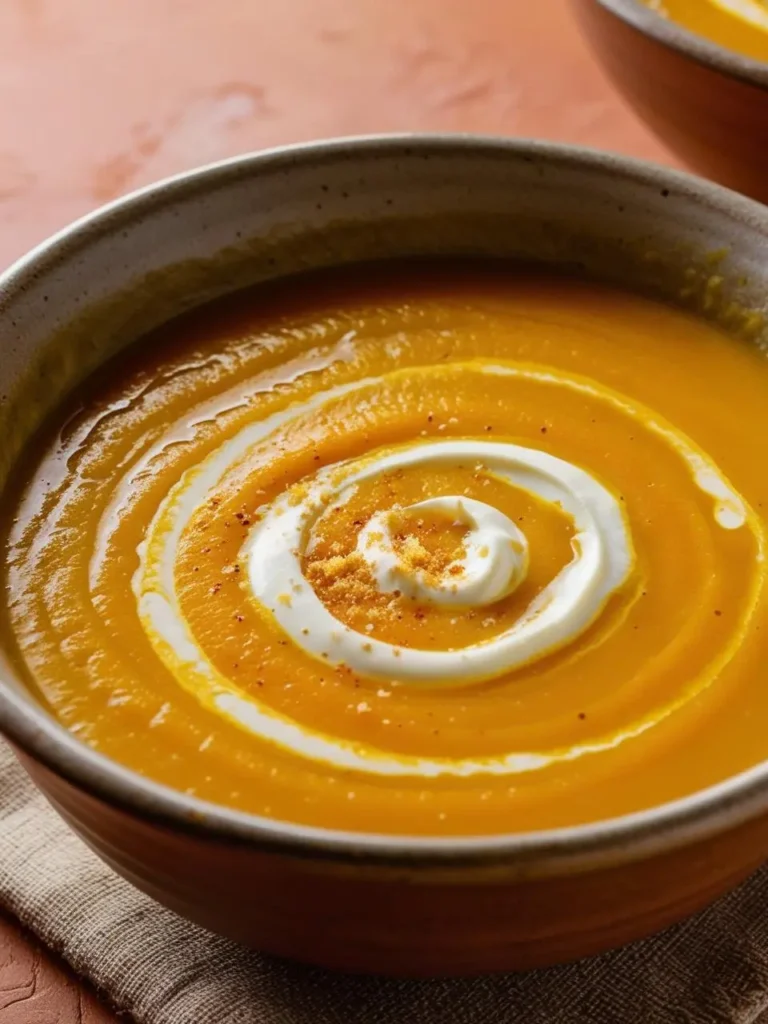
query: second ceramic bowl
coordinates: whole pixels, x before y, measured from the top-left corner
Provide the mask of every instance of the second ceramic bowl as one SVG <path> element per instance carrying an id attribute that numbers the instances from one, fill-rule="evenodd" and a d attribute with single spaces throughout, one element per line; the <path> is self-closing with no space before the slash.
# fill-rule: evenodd
<path id="1" fill-rule="evenodd" d="M 693 169 L 729 187 L 768 203 L 768 65 L 729 51 L 670 22 L 638 0 L 572 0 L 582 27 L 595 53 L 615 84 L 651 129 Z"/>

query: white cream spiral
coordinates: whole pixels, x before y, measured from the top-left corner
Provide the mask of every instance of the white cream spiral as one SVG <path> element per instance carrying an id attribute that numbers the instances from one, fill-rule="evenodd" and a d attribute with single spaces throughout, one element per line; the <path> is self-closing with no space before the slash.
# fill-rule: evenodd
<path id="1" fill-rule="evenodd" d="M 533 448 L 475 439 L 443 440 L 391 448 L 322 470 L 311 477 L 299 500 L 286 493 L 267 508 L 246 542 L 250 596 L 309 654 L 343 661 L 364 674 L 404 683 L 456 684 L 491 678 L 563 646 L 587 629 L 632 570 L 634 555 L 627 521 L 615 496 L 583 469 Z M 435 463 L 479 460 L 487 473 L 546 502 L 557 503 L 573 523 L 573 558 L 535 599 L 512 628 L 490 640 L 458 650 L 399 649 L 350 629 L 333 617 L 304 578 L 300 559 L 311 543 L 312 528 L 325 511 L 350 498 L 356 486 L 391 468 Z M 336 386 L 246 427 L 184 473 L 157 510 L 139 550 L 139 565 L 133 580 L 141 622 L 154 651 L 181 686 L 207 708 L 263 740 L 319 764 L 381 776 L 430 778 L 487 775 L 505 776 L 537 770 L 611 748 L 650 729 L 713 680 L 732 655 L 730 647 L 711 663 L 697 684 L 621 731 L 567 748 L 510 752 L 486 757 L 428 757 L 405 755 L 335 737 L 304 725 L 247 692 L 219 671 L 199 644 L 183 614 L 174 572 L 180 540 L 195 514 L 235 464 L 294 420 L 319 415 L 328 404 L 379 383 L 376 377 Z M 765 555 L 762 524 L 709 459 L 692 441 L 646 409 L 593 382 L 548 369 L 478 361 L 466 364 L 466 371 L 562 387 L 621 412 L 660 439 L 686 465 L 695 486 L 711 497 L 714 522 L 730 532 L 748 525 L 757 543 L 760 563 Z M 465 551 L 466 601 L 481 606 L 515 587 L 525 570 L 525 540 L 496 509 L 465 501 L 460 512 L 471 531 Z M 385 544 L 365 549 L 375 577 L 388 584 L 389 557 L 384 530 Z M 484 545 L 499 551 L 506 543 L 514 556 L 482 570 L 476 562 Z M 753 585 L 737 638 L 746 629 L 760 591 L 761 576 Z M 419 599 L 425 598 L 424 580 L 412 575 L 407 582 Z M 453 496 L 441 496 L 442 505 L 460 500 Z M 393 371 L 388 378 L 394 380 L 410 371 Z M 432 600 L 451 599 L 443 593 Z"/>
<path id="2" fill-rule="evenodd" d="M 294 504 L 288 496 L 269 507 L 244 548 L 251 593 L 274 617 L 293 642 L 311 654 L 370 677 L 448 685 L 487 680 L 520 667 L 569 643 L 591 625 L 610 596 L 623 584 L 632 569 L 633 553 L 628 527 L 618 501 L 587 472 L 547 453 L 513 444 L 475 440 L 448 440 L 408 446 L 317 473 L 303 501 Z M 573 558 L 541 592 L 512 627 L 488 641 L 446 651 L 404 648 L 358 633 L 332 616 L 302 573 L 302 561 L 313 526 L 329 507 L 344 506 L 359 485 L 390 471 L 479 461 L 484 472 L 560 507 L 574 523 Z M 358 548 L 374 563 L 374 575 L 383 591 L 406 588 L 421 599 L 456 602 L 474 608 L 503 597 L 524 577 L 527 545 L 521 532 L 507 517 L 483 503 L 442 497 L 472 523 L 465 588 L 427 588 L 418 575 L 404 569 L 387 539 L 385 515 L 361 531 Z"/>

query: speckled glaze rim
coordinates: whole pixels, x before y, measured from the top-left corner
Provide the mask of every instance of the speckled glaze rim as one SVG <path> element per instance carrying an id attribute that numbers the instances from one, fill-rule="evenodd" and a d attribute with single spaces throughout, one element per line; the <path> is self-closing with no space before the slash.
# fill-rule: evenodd
<path id="1" fill-rule="evenodd" d="M 263 851 L 342 864 L 421 871 L 502 869 L 512 876 L 539 877 L 597 870 L 670 851 L 736 827 L 768 811 L 768 761 L 694 795 L 635 814 L 579 826 L 537 832 L 469 837 L 410 837 L 332 830 L 267 819 L 206 802 L 144 778 L 82 744 L 40 707 L 0 680 L 0 729 L 17 748 L 77 788 L 136 817 L 205 840 L 238 844 Z M 341 156 L 354 160 L 356 154 L 390 156 L 403 149 L 435 159 L 459 150 L 512 157 L 592 174 L 598 179 L 614 175 L 643 186 L 680 192 L 763 234 L 768 242 L 768 207 L 686 173 L 593 150 L 535 141 L 464 135 L 393 135 L 342 139 L 298 145 L 242 156 L 184 173 L 128 195 L 79 220 L 47 240 L 0 275 L 0 304 L 94 238 L 119 231 L 122 224 L 150 216 L 170 198 L 189 198 L 216 185 L 301 163 L 310 164 Z"/>
<path id="2" fill-rule="evenodd" d="M 650 37 L 661 44 L 702 65 L 757 88 L 768 90 L 768 62 L 762 62 L 726 48 L 662 16 L 639 0 L 592 0 L 597 4 L 643 34 Z"/>

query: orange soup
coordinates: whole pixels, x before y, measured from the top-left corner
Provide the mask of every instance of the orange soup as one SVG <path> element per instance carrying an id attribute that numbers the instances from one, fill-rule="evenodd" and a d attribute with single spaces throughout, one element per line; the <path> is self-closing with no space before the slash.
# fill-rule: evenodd
<path id="1" fill-rule="evenodd" d="M 768 61 L 768 0 L 644 0 L 646 5 L 695 33 L 724 47 L 760 61 Z"/>
<path id="2" fill-rule="evenodd" d="M 4 529 L 6 583 L 1 635 L 30 688 L 81 741 L 138 772 L 200 798 L 274 818 L 335 828 L 406 834 L 485 834 L 573 825 L 649 807 L 724 779 L 768 756 L 768 615 L 763 508 L 768 506 L 768 366 L 763 352 L 673 308 L 584 281 L 505 265 L 413 264 L 345 270 L 261 287 L 185 315 L 108 364 L 59 409 L 20 458 Z"/>

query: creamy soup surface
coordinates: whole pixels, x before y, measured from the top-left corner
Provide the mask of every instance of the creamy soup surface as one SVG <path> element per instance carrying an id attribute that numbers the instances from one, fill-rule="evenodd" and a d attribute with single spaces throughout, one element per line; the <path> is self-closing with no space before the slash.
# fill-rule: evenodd
<path id="1" fill-rule="evenodd" d="M 646 5 L 695 33 L 708 39 L 726 48 L 758 60 L 768 62 L 768 0 L 642 0 Z"/>
<path id="2" fill-rule="evenodd" d="M 765 583 L 768 440 L 768 364 L 763 352 L 679 311 L 586 281 L 502 264 L 410 264 L 339 270 L 249 291 L 184 315 L 114 360 L 79 388 L 33 440 L 20 460 L 4 525 L 5 595 L 0 635 L 30 688 L 80 740 L 140 773 L 203 799 L 276 818 L 335 828 L 410 834 L 485 834 L 573 825 L 647 808 L 719 781 L 768 757 L 768 600 Z"/>

